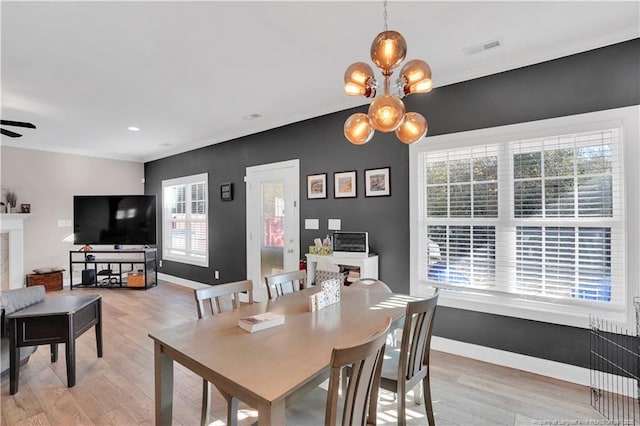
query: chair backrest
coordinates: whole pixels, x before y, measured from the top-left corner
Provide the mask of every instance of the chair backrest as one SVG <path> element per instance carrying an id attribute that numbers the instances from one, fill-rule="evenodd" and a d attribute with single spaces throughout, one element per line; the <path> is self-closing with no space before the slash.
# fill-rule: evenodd
<path id="1" fill-rule="evenodd" d="M 400 358 L 398 368 L 398 379 L 404 378 L 408 381 L 417 375 L 425 372 L 429 365 L 430 345 L 434 320 L 437 305 L 438 291 L 429 299 L 410 302 L 407 304 L 400 352 Z"/>
<path id="2" fill-rule="evenodd" d="M 222 312 L 220 301 L 220 297 L 229 295 L 231 299 L 232 309 L 237 309 L 240 303 L 239 294 L 246 291 L 248 294 L 248 303 L 254 304 L 253 293 L 253 284 L 250 279 L 222 284 L 216 285 L 204 288 L 194 289 L 194 294 L 197 307 L 198 318 L 200 319 L 204 317 L 205 301 L 209 301 L 211 316 Z"/>
<path id="3" fill-rule="evenodd" d="M 375 279 L 367 278 L 361 278 L 356 281 L 350 284 L 350 287 L 357 288 L 362 288 L 373 291 L 378 291 L 383 292 L 392 293 L 391 289 L 383 282 L 379 280 Z"/>
<path id="4" fill-rule="evenodd" d="M 379 386 L 386 339 L 392 319 L 388 318 L 382 329 L 377 332 L 366 342 L 352 347 L 332 349 L 331 368 L 325 416 L 325 426 L 335 426 L 338 422 L 338 398 L 341 370 L 346 366 L 351 366 L 351 371 L 343 398 L 344 402 L 340 424 L 344 426 L 357 425 L 375 424 Z"/>
<path id="5" fill-rule="evenodd" d="M 300 270 L 298 271 L 288 272 L 265 277 L 265 281 L 269 299 L 273 299 L 289 293 L 297 291 L 305 287 L 305 284 L 307 277 L 305 270 Z"/>

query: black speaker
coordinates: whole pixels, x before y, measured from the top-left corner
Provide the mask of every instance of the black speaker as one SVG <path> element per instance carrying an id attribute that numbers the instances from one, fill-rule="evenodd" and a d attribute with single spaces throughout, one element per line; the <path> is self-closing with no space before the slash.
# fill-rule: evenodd
<path id="1" fill-rule="evenodd" d="M 85 269 L 83 270 L 82 271 L 82 280 L 81 284 L 84 285 L 92 285 L 96 284 L 96 271 L 93 269 Z"/>

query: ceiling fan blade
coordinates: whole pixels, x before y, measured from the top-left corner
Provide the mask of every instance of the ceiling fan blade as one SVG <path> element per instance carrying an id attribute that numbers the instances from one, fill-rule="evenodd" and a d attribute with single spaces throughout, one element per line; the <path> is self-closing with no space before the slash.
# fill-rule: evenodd
<path id="1" fill-rule="evenodd" d="M 23 135 L 4 129 L 0 128 L 0 133 L 3 135 L 8 136 L 13 138 L 17 138 L 22 136 Z"/>
<path id="2" fill-rule="evenodd" d="M 7 120 L 0 120 L 0 124 L 2 125 L 6 125 L 20 127 L 35 129 L 37 127 L 33 124 L 28 122 L 13 121 Z"/>

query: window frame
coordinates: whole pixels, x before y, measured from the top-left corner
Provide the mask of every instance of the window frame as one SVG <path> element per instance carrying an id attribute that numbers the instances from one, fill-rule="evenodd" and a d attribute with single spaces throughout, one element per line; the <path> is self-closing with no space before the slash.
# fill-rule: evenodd
<path id="1" fill-rule="evenodd" d="M 210 219 L 208 181 L 208 173 L 203 173 L 199 174 L 164 180 L 162 182 L 162 259 L 196 266 L 209 267 L 209 223 Z M 204 183 L 205 211 L 206 220 L 204 222 L 206 229 L 207 239 L 206 250 L 204 255 L 195 255 L 193 250 L 184 249 L 184 254 L 179 254 L 172 251 L 172 247 L 167 247 L 167 242 L 170 239 L 169 232 L 171 225 L 174 221 L 171 217 L 170 207 L 165 202 L 165 192 L 167 188 L 178 186 L 186 186 L 185 193 L 185 213 L 186 217 L 185 222 L 185 246 L 188 246 L 188 237 L 192 223 L 201 223 L 204 221 L 199 220 L 195 221 L 191 219 L 191 196 L 190 185 Z"/>
<path id="2" fill-rule="evenodd" d="M 635 312 L 633 308 L 633 298 L 640 295 L 640 263 L 633 260 L 640 258 L 640 228 L 638 224 L 640 195 L 637 189 L 640 184 L 640 138 L 639 124 L 640 106 L 628 107 L 470 131 L 428 137 L 421 142 L 411 145 L 409 154 L 410 212 L 410 291 L 412 295 L 422 297 L 432 294 L 431 286 L 419 278 L 420 256 L 426 252 L 420 214 L 421 191 L 420 176 L 420 156 L 423 152 L 430 151 L 461 149 L 485 145 L 501 144 L 505 147 L 498 156 L 509 155 L 510 146 L 507 142 L 573 133 L 589 132 L 609 128 L 619 128 L 624 171 L 623 186 L 624 193 L 622 217 L 617 218 L 623 222 L 626 238 L 623 244 L 626 268 L 623 273 L 625 299 L 617 308 L 593 301 L 564 299 L 556 301 L 542 299 L 490 289 L 468 289 L 454 287 L 463 291 L 440 293 L 440 304 L 444 306 L 534 320 L 588 328 L 590 313 L 630 328 L 635 328 Z M 517 222 L 509 198 L 505 199 L 505 189 L 499 187 L 498 198 L 499 222 L 510 223 Z M 513 191 L 513 174 L 512 159 L 508 157 L 508 161 L 498 161 L 498 174 L 508 176 L 509 187 L 507 191 Z M 500 271 L 496 248 L 496 275 Z M 506 180 L 498 178 L 500 183 Z M 475 221 L 472 225 L 481 225 Z"/>

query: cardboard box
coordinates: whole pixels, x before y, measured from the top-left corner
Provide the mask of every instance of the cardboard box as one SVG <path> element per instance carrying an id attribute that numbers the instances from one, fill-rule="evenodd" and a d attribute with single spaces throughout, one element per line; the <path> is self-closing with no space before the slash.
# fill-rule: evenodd
<path id="1" fill-rule="evenodd" d="M 128 272 L 127 275 L 127 286 L 130 287 L 143 287 L 145 286 L 144 279 L 144 273 L 142 272 Z"/>

